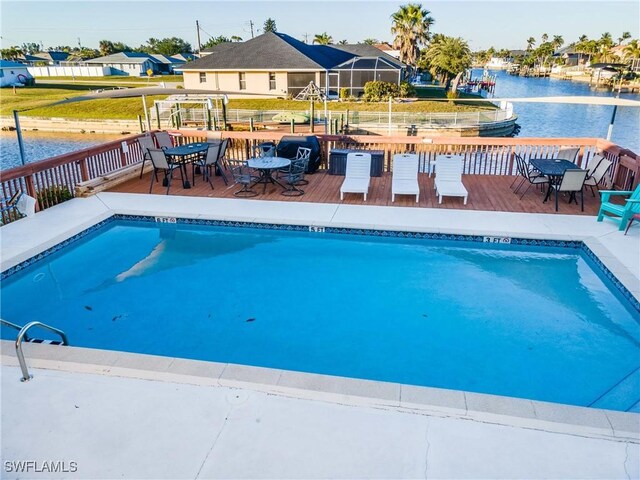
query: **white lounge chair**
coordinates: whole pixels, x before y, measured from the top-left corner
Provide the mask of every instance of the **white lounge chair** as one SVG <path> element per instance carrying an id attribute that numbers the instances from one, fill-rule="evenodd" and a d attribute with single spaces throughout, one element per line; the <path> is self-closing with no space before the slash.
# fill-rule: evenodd
<path id="1" fill-rule="evenodd" d="M 345 179 L 340 189 L 341 200 L 344 200 L 344 193 L 364 193 L 364 202 L 366 200 L 370 182 L 371 159 L 371 155 L 367 153 L 349 153 L 347 157 L 346 172 Z"/>
<path id="2" fill-rule="evenodd" d="M 419 158 L 417 154 L 395 154 L 393 157 L 392 184 L 392 202 L 394 202 L 396 194 L 416 195 L 416 203 L 419 203 L 419 186 L 418 182 Z"/>
<path id="3" fill-rule="evenodd" d="M 451 196 L 464 197 L 464 204 L 467 205 L 468 192 L 462 182 L 462 174 L 463 164 L 461 158 L 448 158 L 445 156 L 437 160 L 436 169 L 435 185 L 436 193 L 439 197 L 439 204 L 442 204 L 442 196 Z"/>

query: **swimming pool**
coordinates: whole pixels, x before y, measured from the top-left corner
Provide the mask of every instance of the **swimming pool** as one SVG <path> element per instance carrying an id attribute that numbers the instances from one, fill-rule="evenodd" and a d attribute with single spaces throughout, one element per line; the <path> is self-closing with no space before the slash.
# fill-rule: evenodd
<path id="1" fill-rule="evenodd" d="M 114 219 L 67 246 L 6 277 L 2 287 L 2 317 L 19 325 L 36 319 L 67 331 L 71 345 L 259 366 L 502 395 L 608 409 L 638 411 L 640 396 L 638 377 L 640 330 L 638 312 L 611 284 L 579 246 L 580 241 L 541 246 L 483 243 L 483 237 L 452 237 L 383 232 L 374 237 L 361 231 L 340 233 L 279 229 L 160 223 Z M 15 339 L 15 331 L 2 329 L 2 338 Z"/>

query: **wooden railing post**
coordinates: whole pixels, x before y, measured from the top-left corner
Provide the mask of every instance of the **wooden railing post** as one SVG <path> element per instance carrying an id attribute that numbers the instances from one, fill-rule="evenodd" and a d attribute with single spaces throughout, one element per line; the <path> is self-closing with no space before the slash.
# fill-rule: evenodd
<path id="1" fill-rule="evenodd" d="M 127 166 L 127 157 L 123 147 L 123 144 L 127 142 L 122 142 L 119 149 L 120 156 L 122 168 Z"/>
<path id="2" fill-rule="evenodd" d="M 87 159 L 86 157 L 78 161 L 80 167 L 81 179 L 83 182 L 86 181 L 90 179 L 88 167 L 87 163 Z"/>

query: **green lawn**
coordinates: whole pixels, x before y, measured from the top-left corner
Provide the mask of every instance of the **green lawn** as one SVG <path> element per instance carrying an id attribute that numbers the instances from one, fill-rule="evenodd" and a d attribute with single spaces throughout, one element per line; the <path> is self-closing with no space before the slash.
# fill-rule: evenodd
<path id="1" fill-rule="evenodd" d="M 25 116 L 56 117 L 78 119 L 136 119 L 138 115 L 144 114 L 140 97 L 109 99 L 96 99 L 52 105 L 63 100 L 87 94 L 114 84 L 103 83 L 49 84 L 42 82 L 32 87 L 17 88 L 15 95 L 11 89 L 3 89 L 0 93 L 0 115 L 7 116 L 11 115 L 13 110 L 18 110 Z M 421 100 L 413 102 L 393 102 L 392 109 L 396 112 L 450 112 L 473 111 L 479 109 L 494 109 L 493 104 L 487 103 L 465 105 L 464 100 L 452 101 L 438 101 Z M 271 110 L 309 110 L 309 102 L 279 99 L 231 99 L 227 108 L 234 109 Z M 373 103 L 357 102 L 328 102 L 327 107 L 333 111 L 388 111 L 388 102 Z M 166 99 L 167 95 L 147 96 L 147 105 L 152 106 L 154 100 Z M 318 111 L 324 110 L 324 104 L 316 102 L 315 107 Z"/>
<path id="2" fill-rule="evenodd" d="M 183 75 L 157 75 L 152 77 L 119 76 L 86 77 L 79 77 L 61 76 L 36 77 L 36 83 L 46 83 L 50 80 L 59 81 L 67 81 L 70 83 L 97 82 L 99 83 L 104 82 L 112 84 L 131 83 L 149 83 L 174 82 L 183 83 Z"/>

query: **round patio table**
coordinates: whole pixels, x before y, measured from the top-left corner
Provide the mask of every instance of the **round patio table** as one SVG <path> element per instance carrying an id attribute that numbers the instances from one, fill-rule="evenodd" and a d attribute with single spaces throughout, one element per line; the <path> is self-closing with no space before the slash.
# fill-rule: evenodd
<path id="1" fill-rule="evenodd" d="M 260 176 L 249 186 L 252 187 L 261 183 L 263 184 L 263 193 L 265 193 L 267 184 L 271 183 L 279 185 L 283 189 L 287 188 L 283 184 L 273 177 L 273 171 L 290 166 L 292 160 L 281 157 L 256 157 L 248 160 L 247 165 L 251 168 L 258 170 Z"/>

